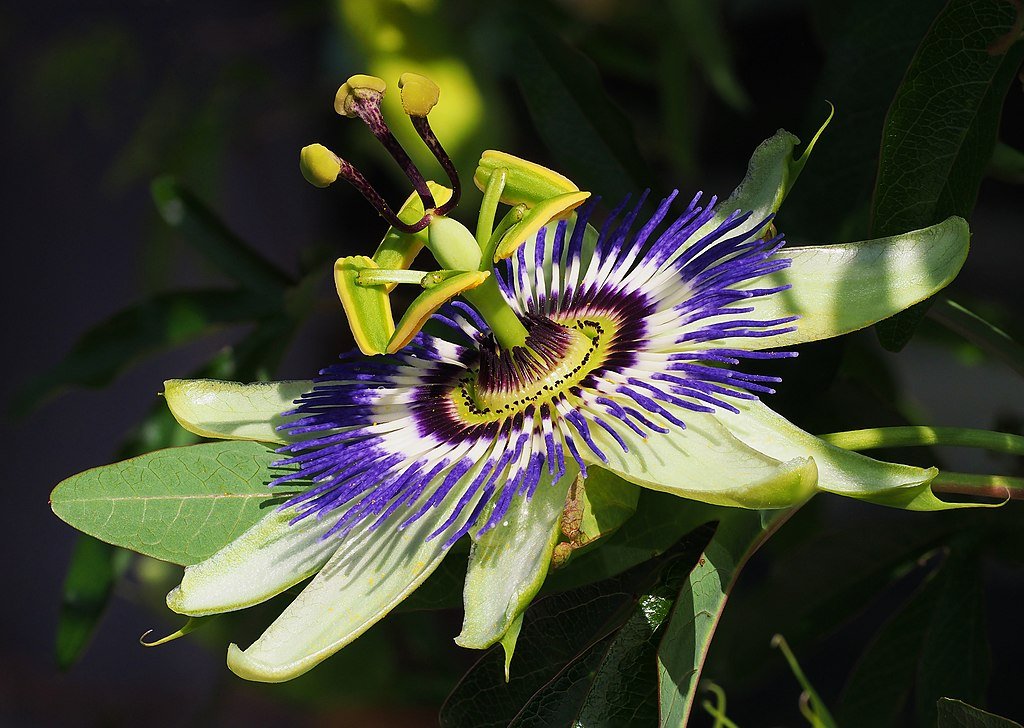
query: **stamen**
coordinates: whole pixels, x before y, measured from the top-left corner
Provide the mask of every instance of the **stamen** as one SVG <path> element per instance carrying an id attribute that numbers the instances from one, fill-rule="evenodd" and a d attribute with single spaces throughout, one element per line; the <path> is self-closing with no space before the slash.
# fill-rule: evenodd
<path id="1" fill-rule="evenodd" d="M 340 115 L 361 119 L 399 165 L 410 181 L 421 200 L 426 211 L 435 208 L 435 203 L 424 178 L 386 124 L 380 106 L 386 87 L 384 81 L 376 77 L 356 74 L 340 87 L 335 97 L 335 110 Z M 457 189 L 452 199 L 457 198 Z"/>
<path id="2" fill-rule="evenodd" d="M 453 162 L 431 129 L 427 116 L 429 112 L 437 103 L 439 90 L 435 83 L 423 76 L 412 73 L 405 73 L 398 80 L 403 108 L 410 118 L 414 128 L 424 143 L 430 150 L 449 178 L 453 192 L 451 198 L 436 210 L 438 215 L 445 215 L 457 206 L 461 195 L 461 186 L 458 174 Z"/>
<path id="3" fill-rule="evenodd" d="M 424 215 L 417 223 L 410 224 L 404 223 L 360 172 L 351 164 L 320 144 L 312 144 L 303 148 L 300 153 L 300 169 L 305 179 L 315 186 L 323 188 L 330 185 L 340 176 L 357 189 L 360 193 L 392 227 L 410 234 L 421 231 L 429 225 L 430 215 Z"/>

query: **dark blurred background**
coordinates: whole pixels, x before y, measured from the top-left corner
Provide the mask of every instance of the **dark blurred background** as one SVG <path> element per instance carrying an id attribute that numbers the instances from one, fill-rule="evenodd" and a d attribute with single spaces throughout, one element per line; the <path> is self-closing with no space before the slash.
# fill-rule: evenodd
<path id="1" fill-rule="evenodd" d="M 115 459 L 123 441 L 155 403 L 164 379 L 186 375 L 252 331 L 250 325 L 217 325 L 129 363 L 104 388 L 52 387 L 33 403 L 24 394 L 33 379 L 54 368 L 88 329 L 159 291 L 219 287 L 227 281 L 158 212 L 149 192 L 152 179 L 168 174 L 210 206 L 232 231 L 291 276 L 308 276 L 313 301 L 298 331 L 273 344 L 286 353 L 267 375 L 303 379 L 352 345 L 323 262 L 376 246 L 384 226 L 349 189 L 315 190 L 297 172 L 298 149 L 321 140 L 354 162 L 396 202 L 408 192 L 358 123 L 337 118 L 330 107 L 336 87 L 352 72 L 377 73 L 393 84 L 403 70 L 423 71 L 443 87 L 433 126 L 458 161 L 466 182 L 481 149 L 495 146 L 573 174 L 590 167 L 554 146 L 560 130 L 546 128 L 523 97 L 542 93 L 523 74 L 523 35 L 552 33 L 594 61 L 600 83 L 628 123 L 610 134 L 623 174 L 603 173 L 607 201 L 646 184 L 661 194 L 675 187 L 727 194 L 741 177 L 752 149 L 781 126 L 808 140 L 834 103 L 838 111 L 779 220 L 792 241 L 816 243 L 865 238 L 882 118 L 908 59 L 942 3 L 921 1 L 899 21 L 884 19 L 884 3 L 734 0 L 700 13 L 689 3 L 396 1 L 189 4 L 146 2 L 18 3 L 0 9 L 6 107 L 2 122 L 6 271 L 3 435 L 8 472 L 1 545 L 8 562 L 0 646 L 0 725 L 432 725 L 440 699 L 475 658 L 451 644 L 459 612 L 401 615 L 319 677 L 295 686 L 256 686 L 237 679 L 223 666 L 225 641 L 254 638 L 273 612 L 253 616 L 242 635 L 213 634 L 146 651 L 135 641 L 144 631 L 171 632 L 179 626 L 159 602 L 179 569 L 142 559 L 129 566 L 87 651 L 66 671 L 57 670 L 53 647 L 64 579 L 76 533 L 51 514 L 46 495 L 61 478 Z M 784 388 L 780 404 L 819 431 L 904 421 L 1021 430 L 1024 387 L 1009 367 L 927 326 L 901 355 L 882 352 L 869 331 L 847 345 L 824 345 L 802 358 L 818 369 L 786 372 L 801 387 L 800 402 Z M 1020 185 L 988 178 L 972 219 L 973 251 L 955 291 L 1003 320 L 1017 321 L 1024 256 Z M 990 705 L 1019 718 L 1022 638 L 1016 617 L 1024 592 L 1020 560 L 986 571 L 988 624 L 993 633 Z M 902 583 L 877 597 L 837 635 L 804 640 L 805 669 L 828 701 L 838 694 L 863 644 L 914 586 Z M 779 658 L 736 683 L 732 709 L 740 724 L 799 724 L 795 686 Z M 817 502 L 800 517 L 819 528 L 860 526 L 893 536 L 915 517 L 852 505 Z M 1003 111 L 1002 140 L 1024 147 L 1024 93 L 1015 80 Z M 771 547 L 758 558 L 734 599 L 740 602 L 774 574 Z M 942 454 L 955 469 L 1009 472 L 1013 462 Z M 867 358 L 869 374 L 845 377 L 851 361 Z M 746 669 L 725 659 L 721 683 Z M 906 25 L 889 39 L 884 26 L 894 21 Z M 757 604 L 748 603 L 742 614 L 757 620 Z M 788 597 L 802 599 L 796 579 Z M 472 193 L 462 213 L 471 220 Z"/>

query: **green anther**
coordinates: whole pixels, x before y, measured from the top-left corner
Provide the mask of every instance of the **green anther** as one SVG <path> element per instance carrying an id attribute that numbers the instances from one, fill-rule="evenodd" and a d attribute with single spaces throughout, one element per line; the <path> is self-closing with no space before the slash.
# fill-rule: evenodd
<path id="1" fill-rule="evenodd" d="M 475 239 L 468 229 L 456 220 L 445 217 L 434 217 L 428 227 L 428 246 L 435 259 L 444 269 L 465 270 L 480 270 L 481 251 Z"/>
<path id="2" fill-rule="evenodd" d="M 382 97 L 386 90 L 386 84 L 383 79 L 373 76 L 358 74 L 350 77 L 339 89 L 336 95 L 334 105 L 335 111 L 340 115 L 351 117 L 357 116 L 353 104 L 357 100 Z"/>
<path id="3" fill-rule="evenodd" d="M 569 179 L 547 168 L 503 152 L 488 150 L 483 153 L 474 175 L 474 182 L 481 191 L 486 190 L 491 176 L 499 169 L 506 169 L 507 181 L 501 197 L 501 202 L 510 205 L 522 203 L 532 207 L 550 198 L 573 192 L 578 192 L 579 188 Z"/>
<path id="4" fill-rule="evenodd" d="M 414 73 L 404 73 L 400 77 L 398 82 L 403 109 L 408 116 L 425 117 L 438 102 L 439 94 L 439 87 L 431 80 L 421 75 Z"/>
<path id="5" fill-rule="evenodd" d="M 300 170 L 305 179 L 316 187 L 323 188 L 332 184 L 337 178 L 341 169 L 340 159 L 332 152 L 321 144 L 313 144 L 303 147 L 300 153 Z"/>

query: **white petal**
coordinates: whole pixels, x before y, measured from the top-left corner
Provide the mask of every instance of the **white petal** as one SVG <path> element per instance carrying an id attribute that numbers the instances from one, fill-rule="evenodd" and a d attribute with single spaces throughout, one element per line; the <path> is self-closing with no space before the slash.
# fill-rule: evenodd
<path id="1" fill-rule="evenodd" d="M 227 661 L 230 669 L 243 678 L 263 682 L 281 682 L 301 675 L 355 639 L 399 604 L 440 564 L 446 550 L 444 533 L 428 542 L 427 537 L 438 523 L 427 516 L 402 531 L 395 527 L 410 514 L 402 509 L 374 531 L 369 530 L 371 521 L 365 521 L 345 538 L 342 546 L 320 572 L 262 635 L 246 651 L 230 644 Z"/>
<path id="2" fill-rule="evenodd" d="M 467 648 L 484 649 L 499 641 L 528 606 L 543 584 L 559 534 L 559 524 L 569 488 L 578 473 L 577 465 L 571 461 L 566 463 L 566 473 L 554 484 L 546 466 L 534 495 L 531 499 L 518 498 L 503 521 L 479 538 L 472 547 L 464 592 L 465 615 L 461 634 L 456 639 L 456 643 Z"/>
<path id="3" fill-rule="evenodd" d="M 259 603 L 276 595 L 316 573 L 342 544 L 338 539 L 322 537 L 338 519 L 333 517 L 318 521 L 314 516 L 289 526 L 295 512 L 290 509 L 286 511 L 273 511 L 243 534 L 206 560 L 186 568 L 181 583 L 167 595 L 167 604 L 172 611 L 191 616 L 202 616 L 240 609 Z"/>
<path id="4" fill-rule="evenodd" d="M 294 400 L 312 390 L 312 382 L 305 380 L 244 384 L 208 379 L 194 380 L 168 380 L 165 384 L 165 396 L 167 404 L 175 418 L 185 429 L 206 438 L 233 439 L 283 443 L 288 441 L 287 437 L 275 428 L 286 421 L 280 414 L 293 409 Z"/>
<path id="5" fill-rule="evenodd" d="M 650 432 L 645 439 L 608 417 L 604 420 L 613 424 L 629 448 L 627 453 L 603 428 L 591 427 L 593 439 L 608 459 L 603 463 L 585 447 L 580 449 L 594 464 L 614 472 L 624 479 L 642 486 L 717 505 L 751 508 L 782 508 L 802 502 L 813 493 L 817 477 L 815 462 L 805 453 L 796 453 L 784 457 L 774 457 L 749 447 L 730 433 L 714 415 L 686 411 L 661 403 L 687 424 L 686 430 L 669 424 L 669 433 Z"/>

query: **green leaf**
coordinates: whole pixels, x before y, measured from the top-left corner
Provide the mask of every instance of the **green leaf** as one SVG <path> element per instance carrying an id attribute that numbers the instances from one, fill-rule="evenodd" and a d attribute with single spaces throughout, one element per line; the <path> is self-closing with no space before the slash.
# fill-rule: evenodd
<path id="1" fill-rule="evenodd" d="M 181 232 L 185 240 L 223 272 L 247 288 L 255 291 L 280 292 L 292 283 L 289 276 L 269 262 L 229 229 L 212 210 L 195 195 L 172 177 L 166 175 L 154 179 L 151 185 L 151 194 L 161 216 L 166 223 Z"/>
<path id="2" fill-rule="evenodd" d="M 231 441 L 162 450 L 72 476 L 58 485 L 51 495 L 51 507 L 58 516 L 74 527 L 101 540 L 159 559 L 182 565 L 194 564 L 208 557 L 249 528 L 269 509 L 276 505 L 281 496 L 266 489 L 272 476 L 270 464 L 280 458 L 276 453 L 257 443 Z"/>
<path id="3" fill-rule="evenodd" d="M 893 2 L 889 0 L 844 0 L 840 2 L 812 3 L 806 7 L 814 16 L 812 23 L 821 33 L 820 46 L 827 50 L 816 87 L 808 96 L 810 104 L 803 118 L 809 123 L 819 118 L 822 98 L 834 103 L 837 114 L 802 184 L 786 204 L 780 229 L 801 231 L 808 240 L 823 240 L 841 235 L 852 238 L 869 236 L 867 215 L 878 164 L 878 148 L 887 109 L 920 40 L 946 0 L 916 0 L 912 2 Z"/>
<path id="4" fill-rule="evenodd" d="M 538 131 L 561 169 L 584 190 L 592 190 L 615 202 L 645 186 L 644 181 L 650 178 L 636 144 L 627 118 L 608 96 L 593 64 L 584 56 L 539 24 L 531 23 L 519 31 L 516 53 L 516 77 L 522 89 L 524 101 Z"/>
<path id="5" fill-rule="evenodd" d="M 702 668 L 716 628 L 732 588 L 747 559 L 788 516 L 790 511 L 761 512 L 736 509 L 724 509 L 714 535 L 675 602 L 670 620 L 658 651 L 658 663 L 660 707 L 660 726 L 684 726 L 692 712 Z"/>
<path id="6" fill-rule="evenodd" d="M 717 4 L 702 2 L 698 0 L 675 0 L 668 4 L 668 14 L 680 36 L 677 40 L 693 57 L 711 87 L 724 102 L 735 110 L 744 111 L 750 107 L 750 99 L 740 82 L 733 67 L 733 60 L 726 33 L 721 20 L 721 8 Z"/>
<path id="7" fill-rule="evenodd" d="M 271 367 L 284 350 L 279 341 L 289 336 L 294 323 L 290 320 L 284 325 L 272 319 L 261 324 L 238 344 L 224 349 L 209 363 L 198 370 L 195 376 L 238 376 L 245 379 L 257 378 L 264 369 Z M 59 664 L 67 666 L 80 657 L 99 621 L 117 583 L 117 578 L 105 580 L 98 577 L 91 583 L 90 609 L 63 609 L 59 617 L 57 628 L 57 655 Z M 118 450 L 118 457 L 124 459 L 160 449 L 195 444 L 199 437 L 180 426 L 163 402 L 156 402 L 142 423 L 135 428 Z M 80 539 L 89 539 L 100 545 L 90 554 L 94 573 L 121 572 L 120 564 L 128 558 L 128 552 L 82 535 Z M 81 598 L 78 583 L 70 574 L 65 579 L 64 602 L 78 602 Z M 77 561 L 74 555 L 68 572 L 75 570 Z M 107 560 L 105 568 L 100 562 L 101 556 Z M 193 382 L 206 380 L 183 380 Z"/>
<path id="8" fill-rule="evenodd" d="M 987 171 L 990 176 L 1011 184 L 1024 184 L 1024 152 L 1001 142 L 997 142 L 993 150 Z"/>
<path id="9" fill-rule="evenodd" d="M 64 671 L 75 663 L 86 647 L 95 627 L 109 600 L 111 590 L 127 567 L 130 555 L 123 550 L 83 534 L 78 536 L 65 578 L 56 639 L 56 656 L 58 667 Z"/>
<path id="10" fill-rule="evenodd" d="M 976 704 L 984 701 L 991 668 L 985 613 L 984 585 L 982 579 L 982 565 L 977 553 L 961 539 L 953 542 L 952 551 L 943 566 L 937 601 L 930 614 L 919 659 L 915 691 L 917 720 L 920 726 L 934 726 L 937 716 L 936 701 L 943 696 L 951 696 Z"/>
<path id="11" fill-rule="evenodd" d="M 912 692 L 916 697 L 918 725 L 935 725 L 935 701 L 942 695 L 955 695 L 974 702 L 982 700 L 988 677 L 988 650 L 985 630 L 979 564 L 975 553 L 962 547 L 963 540 L 954 542 L 954 549 L 939 568 L 934 570 L 918 590 L 879 631 L 860 659 L 848 681 L 836 713 L 840 725 L 875 725 L 881 727 L 906 725 L 905 713 Z"/>
<path id="12" fill-rule="evenodd" d="M 1012 720 L 996 715 L 972 706 L 962 701 L 943 697 L 937 701 L 937 728 L 1021 728 L 1021 724 Z"/>
<path id="13" fill-rule="evenodd" d="M 969 216 L 996 140 L 1003 100 L 1024 56 L 1024 43 L 1001 49 L 998 45 L 1013 31 L 1017 10 L 1012 3 L 994 3 L 987 0 L 951 0 L 939 14 L 919 46 L 890 107 L 883 130 L 873 208 L 872 234 L 889 235 L 934 223 L 950 215 Z M 925 312 L 922 306 L 878 327 L 879 339 L 887 349 L 898 350 L 905 345 Z"/>
<path id="14" fill-rule="evenodd" d="M 87 332 L 59 364 L 30 382 L 15 400 L 14 411 L 24 414 L 43 400 L 68 386 L 100 387 L 109 383 L 121 372 L 142 356 L 163 349 L 183 344 L 212 331 L 219 326 L 242 323 L 260 318 L 274 310 L 275 302 L 267 297 L 241 291 L 221 290 L 196 290 L 159 294 L 133 307 L 120 312 Z"/>
<path id="15" fill-rule="evenodd" d="M 777 667 L 777 657 L 768 647 L 774 632 L 783 632 L 794 649 L 814 646 L 866 609 L 875 597 L 897 581 L 918 570 L 920 559 L 963 523 L 960 519 L 914 516 L 881 518 L 876 508 L 851 508 L 844 512 L 842 524 L 830 524 L 826 529 L 816 516 L 828 502 L 812 502 L 796 515 L 784 534 L 808 534 L 797 543 L 786 543 L 784 539 L 773 539 L 766 547 L 769 570 L 746 594 L 746 599 L 732 603 L 714 645 L 717 661 L 708 667 L 744 664 L 743 675 L 730 674 L 731 689 L 746 688 Z M 871 538 L 863 537 L 870 530 Z"/>
<path id="16" fill-rule="evenodd" d="M 958 334 L 984 351 L 1002 360 L 1020 374 L 1024 375 L 1024 346 L 1015 340 L 999 327 L 954 301 L 944 297 L 938 299 L 927 314 L 946 328 Z"/>
<path id="17" fill-rule="evenodd" d="M 247 384 L 209 379 L 166 380 L 164 394 L 167 406 L 181 427 L 202 437 L 282 443 L 288 442 L 287 436 L 276 428 L 286 421 L 281 413 L 293 409 L 295 400 L 313 389 L 313 382 L 309 380 L 297 380 L 278 382 L 262 382 Z"/>
<path id="18" fill-rule="evenodd" d="M 506 685 L 502 649 L 493 648 L 467 673 L 442 707 L 440 722 L 446 728 L 468 726 L 473 727 L 575 725 L 600 726 L 647 725 L 656 721 L 656 681 L 654 658 L 663 625 L 674 598 L 712 532 L 710 525 L 691 534 L 661 558 L 640 566 L 616 578 L 547 597 L 537 602 L 526 614 L 516 646 L 517 661 L 527 669 L 513 669 Z"/>

